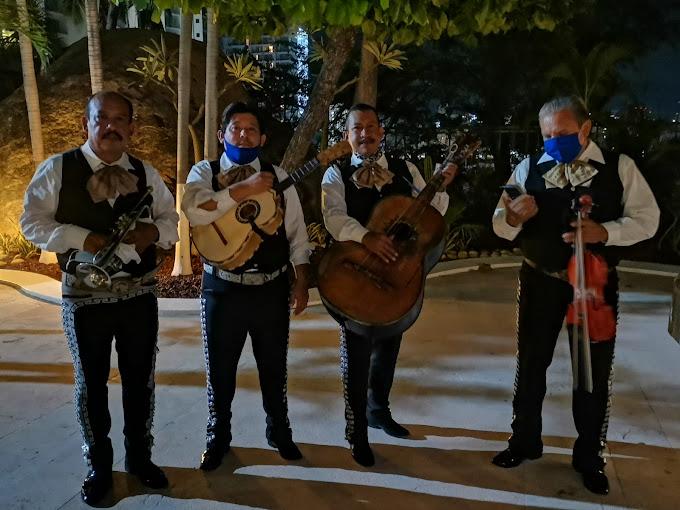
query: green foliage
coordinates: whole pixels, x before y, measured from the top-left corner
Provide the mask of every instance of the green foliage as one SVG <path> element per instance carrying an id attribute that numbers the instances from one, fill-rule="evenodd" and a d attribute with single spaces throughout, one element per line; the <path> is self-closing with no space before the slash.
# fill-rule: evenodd
<path id="1" fill-rule="evenodd" d="M 396 49 L 395 43 L 388 44 L 384 42 L 377 42 L 369 40 L 364 43 L 364 47 L 376 58 L 377 65 L 386 67 L 392 70 L 402 70 L 402 62 L 406 60 L 406 57 L 403 51 Z"/>
<path id="2" fill-rule="evenodd" d="M 14 33 L 20 33 L 27 37 L 31 42 L 40 59 L 43 70 L 47 65 L 52 55 L 47 33 L 45 29 L 44 11 L 33 1 L 27 0 L 28 8 L 28 23 L 22 23 L 19 18 L 17 10 L 17 3 L 13 0 L 0 0 L 0 37 L 4 38 L 12 38 Z"/>
<path id="3" fill-rule="evenodd" d="M 25 259 L 38 254 L 39 250 L 34 244 L 27 240 L 19 228 L 17 226 L 14 234 L 0 233 L 0 252 L 10 255 L 17 255 Z"/>
<path id="4" fill-rule="evenodd" d="M 245 86 L 249 86 L 255 89 L 262 89 L 261 81 L 263 80 L 261 70 L 249 56 L 245 54 L 241 54 L 237 56 L 227 56 L 227 60 L 224 64 L 227 74 L 232 77 L 235 82 L 243 84 Z"/>
<path id="5" fill-rule="evenodd" d="M 459 36 L 473 43 L 479 35 L 504 32 L 515 28 L 524 30 L 535 28 L 551 31 L 561 21 L 573 15 L 573 7 L 577 0 L 565 0 L 561 2 L 550 0 L 510 0 L 506 1 L 488 0 L 257 0 L 214 0 L 209 2 L 198 0 L 154 0 L 158 19 L 163 9 L 178 7 L 184 11 L 199 12 L 201 7 L 211 7 L 223 15 L 219 16 L 220 30 L 238 39 L 260 39 L 262 35 L 281 35 L 297 27 L 303 27 L 309 32 L 330 27 L 359 27 L 371 38 L 382 40 L 388 38 L 396 45 L 418 44 L 445 36 Z M 135 3 L 150 5 L 152 0 L 135 0 Z"/>
<path id="6" fill-rule="evenodd" d="M 330 233 L 326 229 L 323 223 L 314 222 L 307 224 L 307 231 L 309 240 L 312 245 L 313 249 L 320 248 L 324 248 L 329 245 L 330 237 Z"/>
<path id="7" fill-rule="evenodd" d="M 444 257 L 449 259 L 456 258 L 458 251 L 465 250 L 487 229 L 484 225 L 478 224 L 464 223 L 450 226 L 448 231 L 444 253 Z"/>
<path id="8" fill-rule="evenodd" d="M 582 97 L 590 110 L 603 106 L 609 98 L 610 91 L 616 83 L 618 76 L 618 65 L 632 58 L 633 54 L 631 47 L 626 45 L 601 42 L 588 51 L 584 56 L 572 47 L 570 54 L 566 55 L 566 59 L 549 71 L 547 75 L 548 80 L 556 82 L 556 86 L 560 87 L 560 82 L 568 84 L 568 91 Z"/>
<path id="9" fill-rule="evenodd" d="M 171 85 L 176 80 L 178 69 L 178 49 L 168 51 L 163 35 L 160 38 L 160 43 L 155 40 L 151 39 L 151 46 L 144 45 L 139 48 L 145 55 L 136 57 L 135 61 L 126 70 L 141 76 L 145 83 L 151 81 L 163 85 Z"/>

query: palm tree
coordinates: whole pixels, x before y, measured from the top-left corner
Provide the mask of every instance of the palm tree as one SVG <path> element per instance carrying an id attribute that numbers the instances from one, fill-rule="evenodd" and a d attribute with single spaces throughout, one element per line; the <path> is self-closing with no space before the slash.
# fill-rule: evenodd
<path id="1" fill-rule="evenodd" d="M 217 96 L 217 72 L 218 44 L 219 32 L 217 22 L 217 12 L 212 8 L 208 8 L 207 13 L 208 25 L 207 30 L 206 63 L 205 106 L 204 143 L 204 159 L 214 160 L 217 156 L 217 147 L 216 136 L 218 111 Z"/>
<path id="2" fill-rule="evenodd" d="M 177 210 L 180 215 L 179 232 L 179 241 L 176 245 L 174 265 L 171 275 L 175 276 L 192 274 L 190 251 L 189 226 L 188 220 L 181 210 L 181 203 L 188 173 L 188 146 L 189 142 L 187 130 L 180 128 L 189 124 L 191 71 L 192 28 L 193 13 L 183 6 L 181 19 L 179 53 L 179 62 L 177 92 L 178 117 L 177 124 L 177 173 L 176 204 Z"/>
<path id="3" fill-rule="evenodd" d="M 618 65 L 634 56 L 632 49 L 623 45 L 611 44 L 603 42 L 595 46 L 585 55 L 581 55 L 574 49 L 567 59 L 550 70 L 547 77 L 554 82 L 566 82 L 573 92 L 583 98 L 589 111 L 598 111 L 611 96 L 611 91 L 615 87 L 618 76 Z"/>
<path id="4" fill-rule="evenodd" d="M 39 46 L 41 33 L 44 38 L 44 31 L 36 30 L 32 26 L 34 21 L 30 18 L 26 0 L 17 0 L 17 15 L 19 22 L 17 29 L 19 33 L 19 40 L 24 89 L 28 114 L 29 127 L 34 165 L 38 164 L 44 160 L 44 148 L 41 122 L 39 97 L 33 57 L 33 48 L 34 40 Z M 42 51 L 38 51 L 45 61 L 49 52 L 43 41 Z"/>
<path id="5" fill-rule="evenodd" d="M 84 0 L 87 31 L 89 68 L 90 72 L 92 95 L 102 90 L 103 86 L 103 73 L 100 36 L 99 27 L 98 4 L 97 0 Z"/>

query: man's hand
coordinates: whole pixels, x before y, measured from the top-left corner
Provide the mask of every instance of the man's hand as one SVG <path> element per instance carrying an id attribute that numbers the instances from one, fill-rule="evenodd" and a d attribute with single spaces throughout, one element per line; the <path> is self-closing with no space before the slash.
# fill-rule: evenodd
<path id="1" fill-rule="evenodd" d="M 527 194 L 523 194 L 513 200 L 504 192 L 502 196 L 506 211 L 506 221 L 510 226 L 517 227 L 519 226 L 538 213 L 538 209 L 534 197 Z"/>
<path id="2" fill-rule="evenodd" d="M 94 255 L 95 254 L 106 246 L 108 239 L 108 237 L 104 235 L 92 232 L 90 232 L 87 236 L 84 242 L 83 250 L 90 253 Z"/>
<path id="3" fill-rule="evenodd" d="M 453 163 L 449 163 L 448 165 L 441 170 L 441 173 L 444 177 L 443 188 L 446 188 L 454 179 L 459 173 L 459 169 L 457 165 Z"/>
<path id="4" fill-rule="evenodd" d="M 362 244 L 370 251 L 382 259 L 386 264 L 397 260 L 398 256 L 391 239 L 386 234 L 378 232 L 369 232 L 362 238 Z"/>
<path id="5" fill-rule="evenodd" d="M 608 239 L 608 232 L 602 225 L 588 218 L 582 220 L 582 239 L 586 244 L 605 243 Z M 563 233 L 562 237 L 565 242 L 570 244 L 574 242 L 575 236 L 575 231 Z M 577 221 L 575 220 L 569 224 L 573 227 L 577 227 Z"/>
<path id="6" fill-rule="evenodd" d="M 159 232 L 156 226 L 152 223 L 137 221 L 134 229 L 128 232 L 122 242 L 129 244 L 134 244 L 137 252 L 141 255 L 147 248 L 158 240 L 159 236 Z"/>
<path id="7" fill-rule="evenodd" d="M 308 286 L 308 279 L 307 272 L 308 264 L 300 265 L 295 267 L 296 277 L 292 287 L 290 299 L 290 305 L 294 311 L 294 315 L 299 315 L 307 306 L 309 297 Z"/>
<path id="8" fill-rule="evenodd" d="M 229 186 L 229 194 L 235 201 L 239 202 L 252 195 L 255 195 L 269 190 L 273 187 L 274 177 L 272 173 L 268 172 L 257 172 L 244 180 Z"/>

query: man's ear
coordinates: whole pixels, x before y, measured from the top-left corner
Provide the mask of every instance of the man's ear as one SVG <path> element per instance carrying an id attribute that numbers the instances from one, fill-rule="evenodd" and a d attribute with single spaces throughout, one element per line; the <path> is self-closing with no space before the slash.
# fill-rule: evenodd
<path id="1" fill-rule="evenodd" d="M 346 141 L 349 140 L 349 131 L 343 131 L 342 139 Z"/>
<path id="2" fill-rule="evenodd" d="M 260 146 L 264 146 L 267 138 L 265 134 L 262 134 L 260 138 Z"/>
<path id="3" fill-rule="evenodd" d="M 584 122 L 579 130 L 579 142 L 583 147 L 589 138 L 591 132 L 592 126 L 592 121 L 589 119 Z"/>
<path id="4" fill-rule="evenodd" d="M 88 130 L 87 123 L 88 125 L 88 119 L 85 115 L 81 117 L 81 123 L 84 137 L 87 141 L 89 135 Z"/>
<path id="5" fill-rule="evenodd" d="M 128 138 L 131 138 L 135 133 L 136 129 L 136 125 L 134 121 L 131 121 L 129 125 L 129 134 Z"/>
<path id="6" fill-rule="evenodd" d="M 223 144 L 224 142 L 224 133 L 220 128 L 217 132 L 217 137 L 220 143 Z"/>

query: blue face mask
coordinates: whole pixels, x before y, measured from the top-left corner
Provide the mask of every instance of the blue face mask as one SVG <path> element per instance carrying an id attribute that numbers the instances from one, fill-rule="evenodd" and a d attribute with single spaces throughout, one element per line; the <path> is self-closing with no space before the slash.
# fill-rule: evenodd
<path id="1" fill-rule="evenodd" d="M 573 161 L 580 152 L 582 148 L 578 138 L 578 133 L 568 135 L 558 136 L 544 141 L 544 149 L 546 153 L 560 163 L 569 163 Z"/>
<path id="2" fill-rule="evenodd" d="M 224 147 L 229 160 L 239 165 L 244 165 L 252 162 L 259 156 L 260 150 L 260 146 L 254 147 L 239 147 L 228 143 L 225 138 L 224 143 Z"/>

